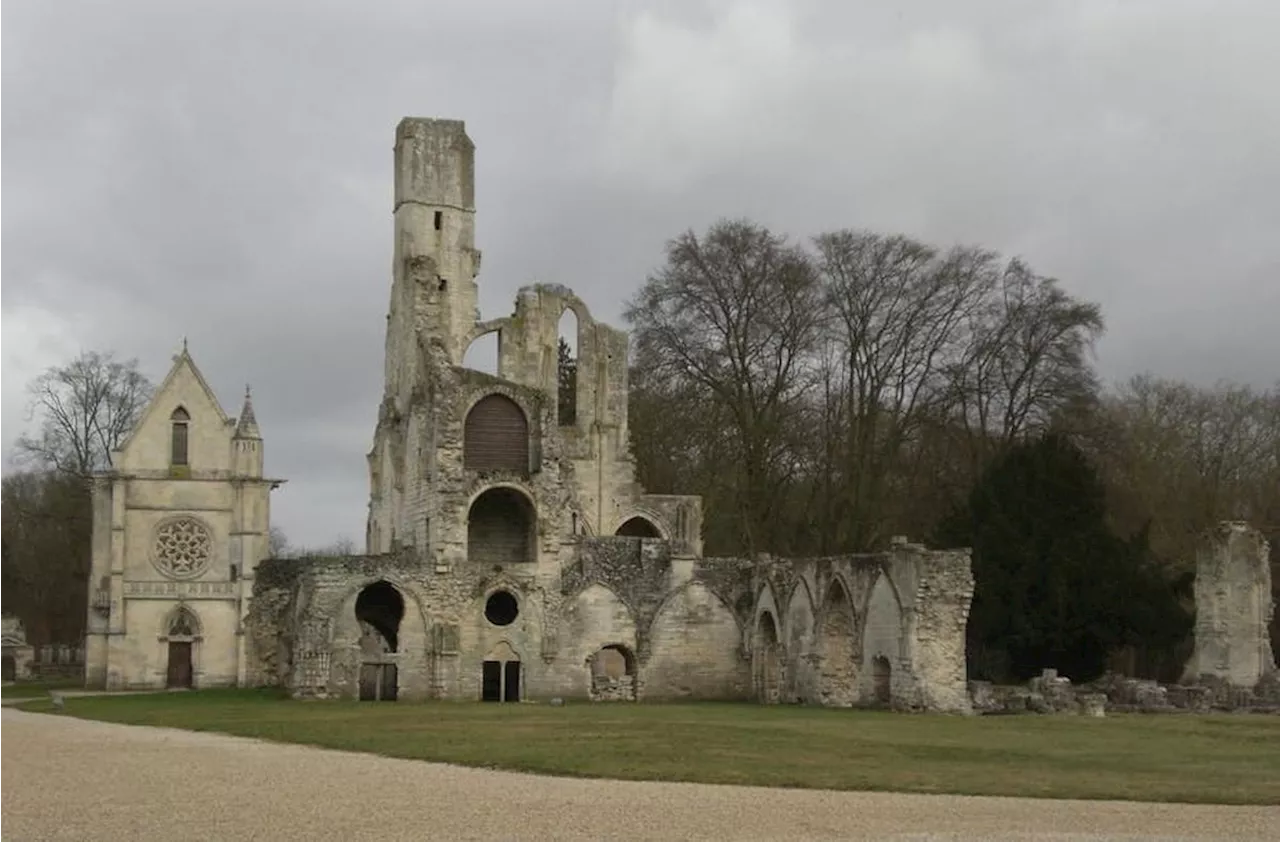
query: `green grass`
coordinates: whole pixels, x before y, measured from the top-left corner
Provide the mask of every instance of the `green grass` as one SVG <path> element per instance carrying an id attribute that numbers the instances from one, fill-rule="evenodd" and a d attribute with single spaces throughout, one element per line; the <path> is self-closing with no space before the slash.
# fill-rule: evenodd
<path id="1" fill-rule="evenodd" d="M 36 681 L 22 681 L 11 685 L 0 687 L 0 698 L 22 699 L 29 698 L 37 698 L 47 696 L 50 691 L 63 690 L 83 689 L 84 683 L 83 678 L 74 678 L 70 679 L 56 679 Z"/>
<path id="2" fill-rule="evenodd" d="M 1280 804 L 1280 717 L 1253 715 L 1125 715 L 1103 718 L 1032 716 L 974 717 L 916 715 L 743 704 L 569 704 L 561 708 L 539 704 L 294 702 L 271 691 L 213 690 L 190 693 L 66 699 L 66 715 L 130 724 L 174 727 L 433 761 L 561 775 L 834 789 L 1241 804 Z M 23 710 L 50 711 L 49 701 L 22 704 Z"/>

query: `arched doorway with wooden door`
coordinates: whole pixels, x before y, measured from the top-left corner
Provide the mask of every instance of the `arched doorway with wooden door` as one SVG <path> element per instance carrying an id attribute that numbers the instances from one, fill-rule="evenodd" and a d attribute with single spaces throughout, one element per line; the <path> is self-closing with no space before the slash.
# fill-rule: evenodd
<path id="1" fill-rule="evenodd" d="M 384 580 L 379 580 L 362 589 L 357 597 L 354 608 L 356 619 L 360 629 L 360 669 L 358 685 L 358 698 L 362 701 L 394 701 L 398 698 L 399 678 L 396 654 L 399 650 L 400 627 L 405 613 L 404 599 L 395 587 Z"/>
<path id="2" fill-rule="evenodd" d="M 165 687 L 169 688 L 188 689 L 195 687 L 195 647 L 200 638 L 200 621 L 194 611 L 184 604 L 180 604 L 169 616 L 166 622 L 164 639 L 167 658 Z"/>

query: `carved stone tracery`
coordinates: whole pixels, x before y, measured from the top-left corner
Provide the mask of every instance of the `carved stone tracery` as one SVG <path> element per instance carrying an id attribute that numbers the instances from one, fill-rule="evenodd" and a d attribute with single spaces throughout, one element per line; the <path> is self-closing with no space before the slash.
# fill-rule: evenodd
<path id="1" fill-rule="evenodd" d="M 160 572 L 172 578 L 182 579 L 194 577 L 202 573 L 208 568 L 212 555 L 212 537 L 208 528 L 196 519 L 188 517 L 180 517 L 161 524 L 156 532 L 154 551 L 154 563 Z"/>

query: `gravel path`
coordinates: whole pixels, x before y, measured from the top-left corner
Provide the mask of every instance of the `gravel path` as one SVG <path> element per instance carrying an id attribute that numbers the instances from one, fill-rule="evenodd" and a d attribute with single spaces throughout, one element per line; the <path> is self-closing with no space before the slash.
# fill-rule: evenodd
<path id="1" fill-rule="evenodd" d="M 1173 805 L 788 790 L 554 778 L 456 767 L 168 729 L 136 727 L 2 710 L 3 840 L 31 840 L 314 840 L 628 840 L 907 840 L 1280 839 L 1280 808 Z"/>

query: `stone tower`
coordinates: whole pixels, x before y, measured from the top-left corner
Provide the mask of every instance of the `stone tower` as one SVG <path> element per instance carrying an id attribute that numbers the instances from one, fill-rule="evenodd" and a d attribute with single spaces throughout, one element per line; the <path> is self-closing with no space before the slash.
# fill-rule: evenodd
<path id="1" fill-rule="evenodd" d="M 469 560 L 487 568 L 508 565 L 552 575 L 567 543 L 576 535 L 611 534 L 621 528 L 673 539 L 684 556 L 700 553 L 700 504 L 683 496 L 647 495 L 635 481 L 627 430 L 627 335 L 593 320 L 585 304 L 566 287 L 539 283 L 519 290 L 513 315 L 481 322 L 477 306 L 480 253 L 475 247 L 474 146 L 461 121 L 406 117 L 397 127 L 394 157 L 394 256 L 392 290 L 386 330 L 385 389 L 369 460 L 371 489 L 366 544 L 370 555 L 413 549 L 423 564 L 442 574 Z M 577 369 L 572 412 L 559 412 L 558 325 L 564 313 L 573 312 L 577 323 Z M 496 376 L 462 367 L 468 346 L 491 332 L 499 338 Z"/>
<path id="2" fill-rule="evenodd" d="M 426 451 L 432 441 L 433 401 L 442 371 L 460 363 L 478 315 L 476 278 L 481 254 L 475 249 L 474 146 L 462 121 L 414 118 L 404 118 L 397 127 L 394 154 L 394 236 L 391 296 L 386 328 L 384 392 L 370 464 L 372 485 L 366 549 L 373 554 L 409 545 L 426 549 L 428 515 L 415 516 L 409 509 L 421 508 L 423 465 L 406 465 L 404 460 Z"/>

